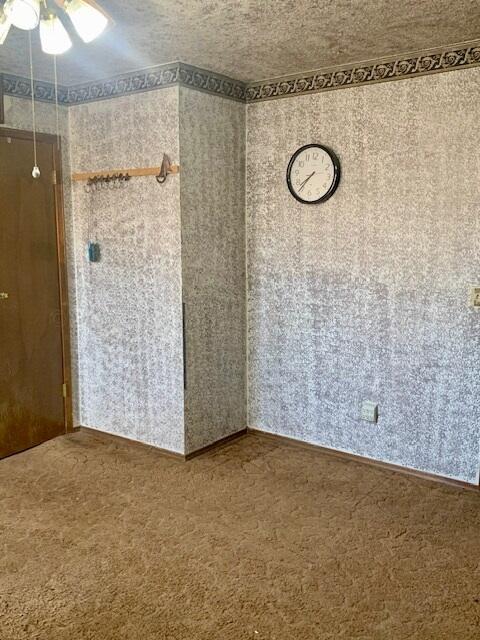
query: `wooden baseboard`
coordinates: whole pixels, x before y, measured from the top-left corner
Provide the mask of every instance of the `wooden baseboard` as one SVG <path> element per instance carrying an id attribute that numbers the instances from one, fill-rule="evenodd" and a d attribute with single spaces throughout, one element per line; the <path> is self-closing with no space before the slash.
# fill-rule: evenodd
<path id="1" fill-rule="evenodd" d="M 183 454 L 151 445 L 119 435 L 96 429 L 89 427 L 79 426 L 73 430 L 77 432 L 85 432 L 103 439 L 108 439 L 141 448 L 150 450 L 170 458 L 173 458 L 180 461 L 184 461 L 185 457 Z"/>
<path id="2" fill-rule="evenodd" d="M 390 471 L 416 477 L 427 481 L 431 481 L 468 490 L 479 491 L 480 486 L 454 479 L 397 465 L 350 453 L 339 451 L 318 445 L 305 442 L 284 436 L 267 432 L 254 428 L 247 428 L 248 434 L 291 446 L 310 450 L 325 455 L 348 461 L 353 461 Z"/>
<path id="3" fill-rule="evenodd" d="M 242 430 L 229 435 L 211 444 L 189 453 L 185 455 L 185 459 L 189 460 L 205 453 L 212 450 L 226 445 L 242 437 L 246 436 L 248 432 L 247 428 L 242 429 Z"/>
<path id="4" fill-rule="evenodd" d="M 162 455 L 181 461 L 188 461 L 215 449 L 225 446 L 234 441 L 248 435 L 265 439 L 293 447 L 306 449 L 335 458 L 369 465 L 393 472 L 411 476 L 427 481 L 439 483 L 459 488 L 476 491 L 480 491 L 480 486 L 438 475 L 390 463 L 380 461 L 370 458 L 336 450 L 310 443 L 248 427 L 188 454 L 182 454 L 127 438 L 127 437 L 87 427 L 75 427 L 74 431 L 82 431 L 105 438 L 152 450 Z"/>
<path id="5" fill-rule="evenodd" d="M 74 429 L 74 431 L 81 431 L 104 438 L 118 441 L 146 449 L 152 450 L 162 455 L 181 461 L 187 461 L 213 450 L 226 445 L 235 440 L 247 435 L 247 430 L 246 428 L 190 453 L 183 454 L 151 445 L 116 434 L 111 433 L 89 427 L 79 426 Z"/>

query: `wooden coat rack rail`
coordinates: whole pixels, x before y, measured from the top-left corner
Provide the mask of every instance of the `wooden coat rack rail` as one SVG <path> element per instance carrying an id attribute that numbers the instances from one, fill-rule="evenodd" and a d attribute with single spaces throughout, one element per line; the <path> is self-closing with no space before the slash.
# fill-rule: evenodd
<path id="1" fill-rule="evenodd" d="M 161 172 L 161 167 L 146 167 L 142 168 L 135 168 L 113 169 L 106 171 L 86 172 L 72 173 L 72 181 L 86 181 L 101 177 L 106 177 L 114 175 L 129 175 L 130 177 L 149 176 L 158 176 Z M 174 175 L 180 173 L 180 166 L 172 163 L 167 170 L 167 174 Z"/>

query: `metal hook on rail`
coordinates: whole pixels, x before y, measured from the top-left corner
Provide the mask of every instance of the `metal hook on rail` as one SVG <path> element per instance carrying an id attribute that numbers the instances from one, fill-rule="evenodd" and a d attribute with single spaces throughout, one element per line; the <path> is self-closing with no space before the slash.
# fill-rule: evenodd
<path id="1" fill-rule="evenodd" d="M 160 184 L 164 184 L 170 171 L 171 163 L 168 155 L 164 153 L 162 162 L 159 174 L 156 177 L 157 182 Z"/>

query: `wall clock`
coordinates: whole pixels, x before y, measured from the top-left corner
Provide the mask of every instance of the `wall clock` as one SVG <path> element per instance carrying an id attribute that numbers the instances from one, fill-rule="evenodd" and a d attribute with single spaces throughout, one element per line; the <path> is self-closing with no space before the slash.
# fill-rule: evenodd
<path id="1" fill-rule="evenodd" d="M 287 168 L 287 184 L 291 194 L 301 203 L 310 204 L 316 204 L 324 202 L 330 198 L 338 187 L 340 176 L 340 166 L 339 159 L 333 151 L 321 144 L 309 144 L 300 148 L 292 155 Z"/>

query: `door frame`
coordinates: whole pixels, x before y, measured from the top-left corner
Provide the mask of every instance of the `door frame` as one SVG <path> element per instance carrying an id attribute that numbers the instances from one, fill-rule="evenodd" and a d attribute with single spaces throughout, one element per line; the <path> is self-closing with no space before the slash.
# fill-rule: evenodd
<path id="1" fill-rule="evenodd" d="M 70 331 L 67 268 L 65 241 L 65 225 L 62 164 L 61 157 L 61 138 L 51 134 L 41 133 L 36 133 L 37 140 L 52 145 L 54 175 L 52 175 L 52 185 L 54 192 L 56 231 L 57 259 L 59 286 L 60 325 L 61 330 L 62 352 L 63 381 L 66 386 L 66 392 L 64 399 L 65 433 L 73 432 L 72 381 Z M 0 126 L 0 137 L 17 139 L 33 141 L 33 132 Z"/>

